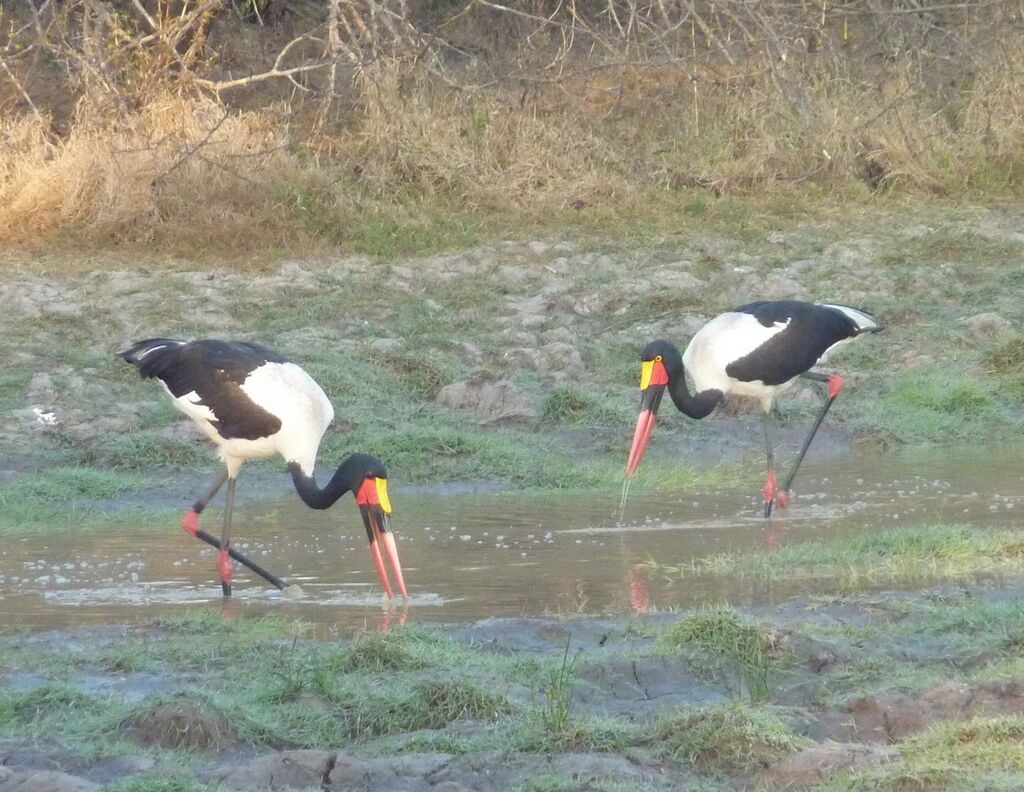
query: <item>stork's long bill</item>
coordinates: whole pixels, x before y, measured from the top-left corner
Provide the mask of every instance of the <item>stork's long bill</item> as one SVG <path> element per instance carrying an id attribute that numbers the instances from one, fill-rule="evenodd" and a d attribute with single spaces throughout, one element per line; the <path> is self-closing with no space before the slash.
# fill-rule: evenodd
<path id="1" fill-rule="evenodd" d="M 390 523 L 391 504 L 389 498 L 386 478 L 367 476 L 356 493 L 356 502 L 362 515 L 375 565 L 388 598 L 393 598 L 393 593 L 380 548 L 382 544 L 399 590 L 404 598 L 408 599 L 408 593 L 406 588 L 393 532 Z"/>
<path id="2" fill-rule="evenodd" d="M 660 355 L 652 360 L 642 361 L 641 382 L 641 404 L 626 469 L 627 478 L 635 475 L 645 452 L 656 421 L 656 415 L 669 380 L 667 371 Z"/>

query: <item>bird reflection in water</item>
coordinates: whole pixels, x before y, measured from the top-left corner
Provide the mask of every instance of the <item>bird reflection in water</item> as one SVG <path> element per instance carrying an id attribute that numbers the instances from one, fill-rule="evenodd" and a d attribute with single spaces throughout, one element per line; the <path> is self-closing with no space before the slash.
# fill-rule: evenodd
<path id="1" fill-rule="evenodd" d="M 630 605 L 634 615 L 649 615 L 655 611 L 649 595 L 647 575 L 636 563 L 629 565 L 628 572 L 629 596 Z"/>
<path id="2" fill-rule="evenodd" d="M 386 607 L 383 611 L 377 627 L 377 631 L 383 633 L 389 633 L 393 625 L 398 626 L 403 626 L 406 622 L 409 612 L 408 606 L 403 606 L 398 608 L 392 607 Z"/>

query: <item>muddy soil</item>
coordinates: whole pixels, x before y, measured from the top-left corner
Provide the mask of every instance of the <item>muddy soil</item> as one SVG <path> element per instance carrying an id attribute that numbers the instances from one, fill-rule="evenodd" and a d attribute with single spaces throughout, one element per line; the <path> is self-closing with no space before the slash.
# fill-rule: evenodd
<path id="1" fill-rule="evenodd" d="M 882 411 L 869 406 L 914 372 L 929 376 L 949 352 L 949 340 L 933 327 L 951 327 L 959 368 L 983 386 L 970 437 L 1020 418 L 1020 404 L 1010 405 L 986 355 L 998 346 L 1019 342 L 1024 316 L 1010 263 L 1023 249 L 1016 217 L 975 209 L 836 227 L 807 222 L 754 239 L 707 234 L 665 239 L 643 250 L 616 241 L 520 240 L 401 262 L 344 257 L 256 264 L 251 272 L 172 261 L 118 262 L 94 269 L 43 259 L 13 268 L 0 287 L 0 336 L 10 348 L 0 390 L 0 480 L 54 462 L 152 470 L 175 463 L 194 471 L 205 447 L 192 427 L 168 408 L 157 385 L 141 382 L 114 355 L 135 337 L 158 335 L 259 339 L 313 369 L 336 404 L 338 417 L 331 434 L 370 443 L 368 427 L 401 419 L 421 430 L 424 448 L 396 461 L 400 481 L 475 478 L 550 483 L 536 474 L 536 446 L 512 463 L 496 460 L 469 443 L 439 454 L 433 450 L 438 425 L 472 434 L 501 430 L 519 438 L 556 438 L 564 463 L 623 456 L 635 417 L 638 350 L 653 337 L 666 337 L 682 345 L 711 315 L 754 299 L 839 299 L 874 311 L 887 327 L 885 336 L 860 342 L 834 361 L 849 385 L 813 447 L 820 460 L 838 458 L 858 443 L 949 436 L 945 426 L 900 425 L 903 411 L 936 409 L 927 396 L 922 404 L 886 402 Z M 650 459 L 708 465 L 760 458 L 760 422 L 737 401 L 698 425 L 666 411 Z M 815 383 L 799 382 L 789 394 L 777 442 L 783 455 L 797 448 L 823 393 Z M 181 496 L 147 492 L 147 506 L 178 505 L 204 486 L 206 475 L 181 480 Z M 951 260 L 940 265 L 915 258 L 920 247 L 940 249 Z M 267 477 L 270 493 L 287 486 L 286 478 Z M 456 468 L 464 457 L 475 464 Z"/>
<path id="2" fill-rule="evenodd" d="M 610 747 L 586 746 L 575 750 L 554 732 L 548 744 L 525 749 L 513 743 L 467 750 L 465 741 L 498 731 L 537 705 L 538 688 L 475 670 L 466 675 L 492 687 L 497 683 L 511 704 L 511 720 L 457 719 L 443 728 L 394 733 L 315 749 L 253 741 L 215 695 L 222 682 L 188 667 L 167 665 L 159 675 L 107 667 L 91 659 L 114 647 L 174 640 L 174 631 L 156 624 L 50 631 L 23 636 L 20 648 L 70 656 L 71 662 L 60 669 L 4 667 L 0 680 L 0 693 L 23 697 L 59 681 L 65 688 L 133 707 L 134 715 L 116 720 L 103 736 L 116 750 L 85 750 L 46 733 L 0 740 L 0 791 L 79 792 L 127 778 L 183 777 L 233 790 L 500 790 L 556 778 L 563 789 L 680 789 L 699 782 L 706 788 L 753 788 L 769 783 L 787 789 L 811 789 L 837 775 L 899 759 L 901 743 L 939 723 L 964 721 L 977 716 L 1024 715 L 1024 675 L 974 682 L 962 670 L 983 668 L 1015 651 L 998 645 L 987 656 L 976 646 L 950 649 L 952 636 L 939 633 L 927 641 L 899 635 L 901 623 L 937 603 L 1012 603 L 1024 596 L 1021 584 L 998 588 L 947 585 L 919 591 L 883 593 L 844 602 L 805 597 L 746 613 L 770 631 L 781 663 L 767 703 L 800 743 L 796 748 L 773 751 L 738 775 L 714 773 L 686 754 L 667 753 L 654 735 L 656 724 L 689 707 L 708 712 L 745 696 L 691 657 L 665 651 L 658 639 L 688 614 L 657 614 L 638 619 L 490 619 L 460 627 L 438 628 L 443 639 L 476 654 L 485 668 L 487 656 L 526 663 L 572 657 L 569 728 L 581 734 L 609 718 L 629 734 Z M 951 678 L 910 691 L 833 697 L 843 673 L 868 652 L 880 653 L 894 664 L 926 669 L 945 664 Z M 844 636 L 839 628 L 880 628 L 873 646 L 857 635 Z M 416 670 L 420 678 L 444 677 L 444 668 Z M 343 641 L 312 645 L 320 652 L 352 644 Z M 313 694 L 303 693 L 313 704 L 324 706 Z"/>

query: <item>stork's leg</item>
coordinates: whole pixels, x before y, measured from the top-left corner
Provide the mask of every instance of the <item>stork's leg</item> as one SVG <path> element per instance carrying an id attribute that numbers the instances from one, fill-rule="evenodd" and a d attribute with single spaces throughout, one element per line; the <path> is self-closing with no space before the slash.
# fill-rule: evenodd
<path id="1" fill-rule="evenodd" d="M 767 479 L 763 490 L 764 496 L 764 517 L 769 519 L 777 493 L 777 480 L 774 468 L 774 460 L 773 447 L 770 430 L 770 424 L 773 418 L 769 409 L 762 413 L 762 417 L 767 463 Z"/>
<path id="2" fill-rule="evenodd" d="M 210 488 L 185 514 L 182 521 L 183 530 L 219 550 L 222 548 L 222 542 L 204 530 L 200 528 L 200 514 L 209 502 L 228 479 L 228 474 L 226 470 L 220 472 Z M 227 548 L 229 556 L 250 569 L 261 577 L 280 590 L 286 588 L 288 584 L 230 546 Z"/>
<path id="3" fill-rule="evenodd" d="M 228 474 L 226 470 L 221 470 L 208 490 L 193 504 L 192 508 L 185 513 L 182 520 L 182 526 L 184 530 L 193 536 L 198 536 L 200 529 L 200 514 L 220 489 L 228 478 Z"/>
<path id="4" fill-rule="evenodd" d="M 220 548 L 218 554 L 218 570 L 222 586 L 222 592 L 225 597 L 231 597 L 232 577 L 232 564 L 230 554 L 230 541 L 232 514 L 234 505 L 237 478 L 229 477 L 227 481 L 227 492 Z"/>
<path id="5" fill-rule="evenodd" d="M 210 488 L 195 503 L 191 509 L 185 513 L 182 522 L 183 529 L 194 536 L 210 543 L 213 538 L 200 529 L 200 514 L 227 480 L 228 484 L 227 497 L 222 535 L 219 545 L 218 560 L 218 568 L 224 596 L 231 596 L 231 578 L 232 568 L 229 554 L 231 517 L 234 500 L 236 479 L 230 476 L 226 469 L 218 474 Z"/>
<path id="6" fill-rule="evenodd" d="M 828 397 L 817 417 L 778 495 L 778 499 L 780 507 L 788 506 L 790 489 L 793 481 L 807 451 L 821 424 L 832 405 L 838 397 L 843 387 L 843 379 L 837 375 L 828 375 L 817 372 L 809 371 L 802 375 L 803 377 L 828 384 Z"/>

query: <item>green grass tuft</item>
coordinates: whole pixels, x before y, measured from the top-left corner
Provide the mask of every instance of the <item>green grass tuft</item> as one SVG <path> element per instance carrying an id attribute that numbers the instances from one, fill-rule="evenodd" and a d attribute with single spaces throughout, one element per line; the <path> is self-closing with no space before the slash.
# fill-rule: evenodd
<path id="1" fill-rule="evenodd" d="M 981 427 L 998 423 L 1014 425 L 1019 419 L 1010 414 L 989 382 L 980 377 L 953 373 L 940 367 L 918 367 L 897 373 L 882 398 L 881 405 L 871 399 L 854 401 L 849 408 L 859 426 L 884 433 L 904 442 L 930 442 L 974 438 Z"/>
<path id="2" fill-rule="evenodd" d="M 94 713 L 102 709 L 99 700 L 67 685 L 53 683 L 40 686 L 24 693 L 4 694 L 0 701 L 0 723 L 26 725 L 57 714 L 63 717 L 74 717 L 76 713 Z"/>
<path id="3" fill-rule="evenodd" d="M 937 724 L 923 734 L 909 738 L 900 748 L 901 760 L 870 767 L 847 776 L 842 776 L 821 787 L 821 791 L 855 790 L 859 792 L 953 792 L 1009 792 L 1021 789 L 1021 780 L 1024 775 L 1024 719 L 1016 716 L 979 717 L 965 722 L 950 722 Z"/>
<path id="4" fill-rule="evenodd" d="M 569 729 L 576 678 L 575 667 L 578 656 L 569 657 L 570 641 L 567 640 L 561 664 L 550 669 L 546 677 L 542 682 L 539 692 L 543 695 L 544 699 L 541 709 L 541 719 L 545 729 L 553 734 L 563 734 Z"/>
<path id="5" fill-rule="evenodd" d="M 737 692 L 746 691 L 752 701 L 765 701 L 770 697 L 779 658 L 772 636 L 765 627 L 751 622 L 730 607 L 718 607 L 699 611 L 689 615 L 663 634 L 659 641 L 661 648 L 681 653 L 696 669 Z"/>
<path id="6" fill-rule="evenodd" d="M 428 662 L 422 657 L 417 655 L 410 646 L 411 642 L 405 638 L 402 631 L 382 635 L 370 634 L 355 641 L 351 647 L 331 663 L 331 669 L 341 672 L 363 671 L 373 673 L 402 672 L 422 670 L 428 666 Z"/>
<path id="7" fill-rule="evenodd" d="M 117 782 L 111 785 L 103 787 L 103 792 L 219 792 L 224 788 L 219 785 L 210 785 L 202 784 L 191 779 L 171 776 L 136 778 Z"/>
<path id="8" fill-rule="evenodd" d="M 745 775 L 812 744 L 810 740 L 800 738 L 771 711 L 753 708 L 737 704 L 716 707 L 684 710 L 665 717 L 656 724 L 654 730 L 655 747 L 660 752 L 691 765 L 697 772 L 717 777 Z"/>
<path id="9" fill-rule="evenodd" d="M 541 416 L 543 420 L 555 423 L 563 422 L 568 423 L 577 422 L 581 420 L 590 412 L 596 408 L 596 403 L 584 392 L 574 387 L 568 386 L 556 386 L 547 396 L 544 400 L 541 407 Z"/>

